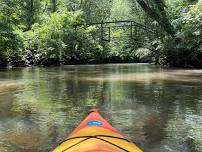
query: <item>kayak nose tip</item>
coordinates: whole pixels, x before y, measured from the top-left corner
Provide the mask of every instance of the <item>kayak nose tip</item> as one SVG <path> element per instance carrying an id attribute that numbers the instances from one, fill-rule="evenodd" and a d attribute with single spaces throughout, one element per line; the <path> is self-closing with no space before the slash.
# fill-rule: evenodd
<path id="1" fill-rule="evenodd" d="M 98 112 L 99 110 L 95 107 L 94 107 L 90 110 L 89 110 L 88 114 L 89 114 L 93 112 Z"/>

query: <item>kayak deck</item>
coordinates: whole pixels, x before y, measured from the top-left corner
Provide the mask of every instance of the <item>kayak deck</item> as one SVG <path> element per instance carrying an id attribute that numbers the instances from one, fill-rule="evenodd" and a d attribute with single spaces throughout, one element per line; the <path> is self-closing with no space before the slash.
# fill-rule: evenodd
<path id="1" fill-rule="evenodd" d="M 67 139 L 62 142 L 53 152 L 142 152 L 140 149 L 131 142 L 126 139 L 114 128 L 96 111 L 93 111 L 87 116 L 85 120 L 83 120 L 77 128 L 69 135 Z"/>

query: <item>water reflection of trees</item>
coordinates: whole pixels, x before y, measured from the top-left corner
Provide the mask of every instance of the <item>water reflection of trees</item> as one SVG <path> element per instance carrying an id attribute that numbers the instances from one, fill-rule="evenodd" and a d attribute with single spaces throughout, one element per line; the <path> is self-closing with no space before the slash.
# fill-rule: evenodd
<path id="1" fill-rule="evenodd" d="M 170 132 L 167 132 L 167 128 L 172 120 L 176 118 L 177 112 L 190 115 L 190 111 L 198 114 L 199 112 L 197 107 L 202 104 L 198 102 L 201 100 L 200 87 L 195 86 L 190 89 L 190 86 L 179 85 L 174 85 L 154 83 L 148 85 L 142 84 L 132 83 L 114 82 L 109 84 L 108 88 L 109 88 L 108 92 L 109 99 L 107 108 L 111 108 L 111 115 L 107 114 L 110 118 L 114 125 L 127 135 L 128 135 L 135 141 L 142 145 L 143 149 L 146 151 L 152 151 L 150 150 L 159 151 L 169 149 L 169 144 L 170 140 L 175 140 L 168 138 Z M 178 149 L 182 150 L 183 149 L 193 149 L 193 143 L 196 143 L 196 139 L 190 140 L 189 135 L 184 131 L 181 135 L 179 132 L 179 136 L 185 136 L 181 142 L 185 141 L 185 144 L 178 145 Z M 189 126 L 180 126 L 185 130 L 189 129 Z M 162 143 L 166 141 L 167 146 L 163 147 Z M 196 90 L 194 93 L 191 91 Z M 184 118 L 183 121 L 187 121 Z M 198 146 L 199 144 L 195 145 Z M 135 137 L 132 136 L 135 135 Z"/>
<path id="2" fill-rule="evenodd" d="M 202 132 L 199 125 L 194 123 L 199 117 L 202 98 L 201 92 L 202 87 L 198 86 L 176 84 L 160 81 L 141 82 L 127 81 L 103 81 L 105 80 L 92 81 L 80 79 L 90 74 L 93 78 L 110 72 L 111 68 L 102 68 L 96 67 L 85 70 L 84 66 L 82 69 L 73 67 L 69 69 L 67 68 L 28 68 L 23 70 L 22 76 L 22 80 L 26 85 L 21 86 L 17 93 L 13 94 L 12 105 L 13 118 L 17 117 L 19 118 L 13 122 L 20 121 L 23 129 L 34 125 L 33 134 L 27 134 L 27 137 L 32 138 L 39 136 L 40 144 L 37 151 L 44 149 L 50 150 L 58 143 L 85 117 L 86 113 L 91 107 L 96 106 L 100 109 L 101 113 L 117 128 L 124 134 L 137 143 L 146 151 L 168 151 L 174 147 L 180 151 L 184 148 L 190 149 L 194 146 L 200 150 L 201 137 L 190 130 L 196 130 L 199 134 Z M 128 72 L 125 66 L 123 69 L 114 69 L 117 75 L 123 72 Z M 18 135 L 26 136 L 26 132 L 20 132 Z M 139 72 L 130 67 L 129 70 Z M 18 129 L 13 123 L 11 126 Z M 175 126 L 178 130 L 174 131 Z M 34 132 L 38 132 L 37 136 Z M 192 136 L 191 141 L 189 136 Z M 21 145 L 24 145 L 22 140 Z M 174 146 L 175 143 L 179 143 Z M 190 143 L 185 145 L 184 143 Z M 11 137 L 16 135 L 11 135 Z"/>

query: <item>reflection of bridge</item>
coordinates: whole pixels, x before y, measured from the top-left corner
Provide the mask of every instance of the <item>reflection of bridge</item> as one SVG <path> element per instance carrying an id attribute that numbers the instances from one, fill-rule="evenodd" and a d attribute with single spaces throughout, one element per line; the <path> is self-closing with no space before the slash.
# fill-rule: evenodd
<path id="1" fill-rule="evenodd" d="M 82 24 L 78 24 L 74 25 L 76 29 L 80 27 L 82 27 L 95 26 L 101 30 L 101 40 L 105 41 L 110 42 L 111 38 L 111 29 L 114 28 L 119 28 L 128 27 L 130 31 L 130 38 L 134 40 L 135 39 L 135 35 L 137 35 L 137 33 L 146 33 L 146 35 L 153 35 L 157 32 L 156 31 L 142 24 L 136 22 L 134 21 L 126 20 L 124 21 L 120 21 L 104 22 L 90 23 Z M 107 38 L 105 38 L 106 33 L 108 34 Z M 141 31 L 143 32 L 138 32 Z"/>

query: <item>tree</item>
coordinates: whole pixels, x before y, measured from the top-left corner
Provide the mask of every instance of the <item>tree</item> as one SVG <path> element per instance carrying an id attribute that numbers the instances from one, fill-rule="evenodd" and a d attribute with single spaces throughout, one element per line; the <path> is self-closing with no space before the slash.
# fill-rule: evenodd
<path id="1" fill-rule="evenodd" d="M 165 31 L 173 37 L 175 37 L 175 30 L 173 26 L 171 24 L 167 16 L 164 8 L 166 7 L 165 2 L 164 4 L 164 0 L 149 0 L 151 1 L 145 0 L 137 0 L 137 1 L 144 11 L 154 20 L 158 22 Z"/>
<path id="2" fill-rule="evenodd" d="M 57 8 L 57 0 L 52 0 L 52 12 L 56 12 Z"/>
<path id="3" fill-rule="evenodd" d="M 18 60 L 21 53 L 20 48 L 21 46 L 22 48 L 22 42 L 20 37 L 16 31 L 14 30 L 19 26 L 20 22 L 20 17 L 21 13 L 20 8 L 21 10 L 21 4 L 22 4 L 20 0 L 6 1 L 8 0 L 2 0 L 0 3 L 0 58 L 1 62 L 3 61 L 4 63 L 11 62 L 13 59 L 17 61 Z"/>

